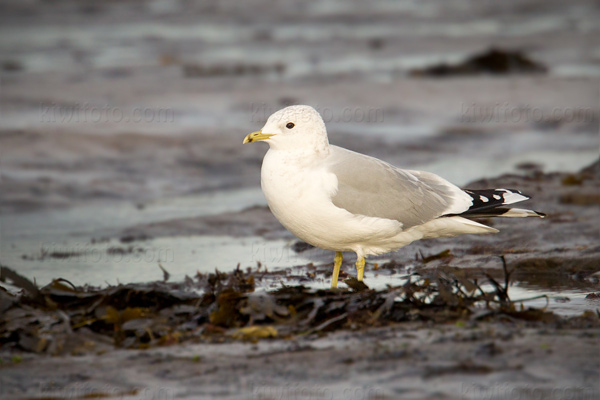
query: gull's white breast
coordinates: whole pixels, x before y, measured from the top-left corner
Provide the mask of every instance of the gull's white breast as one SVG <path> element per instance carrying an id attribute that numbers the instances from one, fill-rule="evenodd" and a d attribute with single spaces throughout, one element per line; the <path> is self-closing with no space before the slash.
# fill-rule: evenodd
<path id="1" fill-rule="evenodd" d="M 335 206 L 331 200 L 337 189 L 337 179 L 334 173 L 327 172 L 325 158 L 315 157 L 314 153 L 274 150 L 270 149 L 264 157 L 261 173 L 261 186 L 271 210 L 278 220 L 291 232 L 301 239 L 318 247 L 331 250 L 363 252 L 373 245 L 380 246 L 382 241 L 401 232 L 401 225 L 398 221 L 355 215 Z"/>

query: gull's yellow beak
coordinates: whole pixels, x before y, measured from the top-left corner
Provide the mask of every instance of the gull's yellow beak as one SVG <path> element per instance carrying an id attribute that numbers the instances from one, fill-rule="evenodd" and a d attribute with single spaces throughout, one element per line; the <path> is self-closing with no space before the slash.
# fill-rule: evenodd
<path id="1" fill-rule="evenodd" d="M 250 143 L 258 141 L 266 140 L 273 136 L 275 136 L 275 134 L 266 134 L 262 133 L 262 130 L 258 130 L 260 131 L 253 132 L 249 134 L 244 138 L 243 143 L 243 144 Z"/>

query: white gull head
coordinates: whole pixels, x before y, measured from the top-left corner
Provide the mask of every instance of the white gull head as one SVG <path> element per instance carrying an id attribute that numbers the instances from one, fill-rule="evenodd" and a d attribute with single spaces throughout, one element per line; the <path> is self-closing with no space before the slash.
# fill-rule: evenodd
<path id="1" fill-rule="evenodd" d="M 293 105 L 280 110 L 271 115 L 261 130 L 250 134 L 244 139 L 244 143 L 259 141 L 264 141 L 269 144 L 271 149 L 275 150 L 294 151 L 311 151 L 317 153 L 328 152 L 329 144 L 325 124 L 319 113 L 312 107 L 305 105 Z"/>

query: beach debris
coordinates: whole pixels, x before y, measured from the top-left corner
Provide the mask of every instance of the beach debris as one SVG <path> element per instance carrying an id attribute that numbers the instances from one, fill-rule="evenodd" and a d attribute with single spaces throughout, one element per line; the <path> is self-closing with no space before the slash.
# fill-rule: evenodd
<path id="1" fill-rule="evenodd" d="M 282 63 L 276 62 L 272 64 L 257 64 L 235 63 L 210 64 L 192 64 L 190 63 L 182 65 L 183 74 L 185 78 L 225 77 L 244 76 L 259 76 L 272 74 L 281 75 L 285 72 L 287 66 Z"/>
<path id="2" fill-rule="evenodd" d="M 465 324 L 465 321 L 498 320 L 519 320 L 528 323 L 576 324 L 588 326 L 600 326 L 600 317 L 593 313 L 580 317 L 563 318 L 545 310 L 525 306 L 526 301 L 512 301 L 508 295 L 512 272 L 503 258 L 504 276 L 487 275 L 475 277 L 467 270 L 444 265 L 412 275 L 401 285 L 375 291 L 353 278 L 345 280 L 349 287 L 335 290 L 311 289 L 304 286 L 282 286 L 273 290 L 256 289 L 256 280 L 270 273 L 258 269 L 246 271 L 239 268 L 228 273 L 218 271 L 208 274 L 199 274 L 182 282 L 159 282 L 137 283 L 100 288 L 74 285 L 66 279 L 56 279 L 42 288 L 3 265 L 0 274 L 3 281 L 11 284 L 17 291 L 0 287 L 0 351 L 27 352 L 51 354 L 83 354 L 103 352 L 113 347 L 139 349 L 158 346 L 167 346 L 189 341 L 196 342 L 252 341 L 299 336 L 316 337 L 341 329 L 357 330 L 406 322 Z M 482 290 L 481 278 L 492 285 L 492 290 Z"/>
<path id="3" fill-rule="evenodd" d="M 450 259 L 454 257 L 454 255 L 452 254 L 450 249 L 446 249 L 441 252 L 440 253 L 428 256 L 423 256 L 425 255 L 421 254 L 421 261 L 425 264 L 426 264 L 432 261 L 442 259 Z"/>
<path id="4" fill-rule="evenodd" d="M 243 340 L 256 341 L 257 339 L 276 338 L 278 334 L 277 329 L 272 326 L 250 326 L 248 327 L 240 328 L 233 331 L 230 335 L 234 338 Z"/>
<path id="5" fill-rule="evenodd" d="M 516 50 L 506 50 L 498 48 L 491 48 L 481 53 L 478 53 L 457 64 L 441 63 L 427 67 L 411 70 L 408 74 L 418 77 L 444 77 L 466 75 L 470 75 L 489 74 L 493 75 L 546 73 L 547 69 L 544 65 L 527 57 L 523 52 Z"/>
<path id="6" fill-rule="evenodd" d="M 303 241 L 296 241 L 292 246 L 293 251 L 297 253 L 301 253 L 307 250 L 313 249 L 315 247 Z"/>

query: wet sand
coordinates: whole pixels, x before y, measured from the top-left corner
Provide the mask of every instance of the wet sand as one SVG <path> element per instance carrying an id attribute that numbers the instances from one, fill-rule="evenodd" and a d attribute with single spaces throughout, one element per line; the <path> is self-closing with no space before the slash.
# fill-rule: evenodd
<path id="1" fill-rule="evenodd" d="M 1 350 L 3 398 L 52 398 L 102 396 L 132 398 L 307 398 L 322 399 L 443 398 L 452 399 L 565 397 L 580 399 L 595 398 L 599 392 L 597 373 L 600 366 L 597 355 L 600 323 L 597 295 L 600 258 L 597 233 L 600 163 L 577 174 L 534 174 L 528 177 L 508 176 L 472 183 L 469 187 L 516 186 L 534 195 L 531 206 L 549 213 L 545 220 L 528 219 L 517 225 L 510 219 L 493 220 L 501 234 L 419 242 L 393 255 L 397 262 L 369 262 L 364 281 L 384 294 L 386 285 L 404 285 L 411 274 L 426 276 L 430 272 L 460 279 L 476 279 L 489 291 L 487 272 L 503 283 L 499 255 L 504 255 L 513 276 L 509 294 L 522 314 L 497 314 L 481 304 L 462 317 L 449 307 L 433 320 L 366 325 L 361 318 L 339 320 L 334 310 L 328 321 L 300 331 L 288 322 L 273 322 L 277 338 L 265 339 L 236 337 L 230 323 L 212 316 L 208 325 L 196 316 L 180 327 L 171 321 L 172 332 L 150 342 L 150 349 L 138 350 L 134 335 L 122 342 L 118 335 L 105 337 L 82 327 L 66 334 L 67 340 L 50 336 L 50 344 L 39 348 L 41 353 L 59 351 L 54 357 L 33 354 L 8 344 Z M 129 228 L 124 239 L 151 233 L 155 237 L 177 233 L 179 224 L 196 227 L 188 235 L 202 234 L 203 225 L 214 219 L 225 225 L 244 220 L 232 241 L 257 232 L 242 227 L 257 225 L 260 229 L 273 217 L 262 208 L 252 208 L 239 213 L 202 218 L 193 225 L 186 219 Z M 250 271 L 258 295 L 301 284 L 318 289 L 328 286 L 332 265 L 326 262 L 272 271 Z M 182 289 L 193 284 L 189 277 L 185 282 L 172 284 L 173 296 L 183 296 Z M 340 278 L 345 279 L 354 275 L 352 262 L 345 262 Z M 264 235 L 284 234 L 282 227 L 263 231 Z M 212 282 L 210 276 L 199 277 L 199 281 Z M 525 299 L 544 293 L 544 299 Z M 296 250 L 317 252 L 297 245 Z M 178 313 L 193 312 L 182 306 Z M 167 317 L 171 311 L 164 310 L 159 313 Z M 199 330 L 188 331 L 197 322 Z M 62 293 L 64 300 L 75 294 Z M 450 248 L 450 254 L 436 252 Z M 247 326 L 264 327 L 259 322 Z M 353 304 L 350 296 L 343 303 Z M 411 312 L 419 316 L 416 305 Z"/>
<path id="2" fill-rule="evenodd" d="M 305 250 L 271 215 L 260 192 L 260 163 L 266 148 L 240 145 L 246 133 L 259 129 L 271 112 L 291 103 L 312 104 L 325 114 L 331 142 L 408 168 L 424 169 L 471 188 L 514 187 L 534 196 L 526 206 L 549 214 L 546 220 L 485 220 L 502 231 L 496 235 L 422 241 L 367 263 L 366 282 L 379 293 L 389 285 L 402 285 L 412 273 L 465 271 L 483 282 L 486 271 L 501 279 L 501 254 L 515 271 L 510 293 L 513 300 L 546 295 L 522 304 L 551 312 L 553 321 L 529 321 L 511 318 L 407 322 L 359 329 L 349 324 L 329 333 L 300 334 L 248 343 L 241 340 L 171 342 L 144 350 L 118 348 L 113 341 L 81 329 L 60 356 L 27 351 L 0 337 L 0 395 L 3 399 L 113 397 L 124 398 L 354 399 L 419 398 L 444 399 L 591 399 L 599 396 L 600 342 L 597 318 L 600 267 L 598 166 L 580 171 L 598 159 L 600 49 L 597 44 L 599 9 L 590 1 L 530 0 L 506 3 L 441 0 L 422 4 L 407 2 L 318 2 L 288 1 L 277 7 L 261 1 L 209 4 L 133 1 L 115 3 L 41 2 L 9 2 L 1 5 L 0 60 L 2 83 L 0 133 L 0 263 L 43 285 L 58 277 L 101 286 L 162 280 L 159 262 L 171 273 L 170 282 L 185 282 L 186 276 L 258 266 L 271 272 L 257 283 L 257 292 L 302 284 L 314 290 L 328 288 L 333 254 L 315 249 Z M 518 50 L 548 69 L 543 74 L 471 75 L 456 77 L 415 77 L 410 71 L 443 62 L 456 63 L 492 47 Z M 355 275 L 351 254 L 342 265 L 342 279 Z M 450 249 L 451 256 L 429 258 Z"/>
<path id="3" fill-rule="evenodd" d="M 299 339 L 251 344 L 180 345 L 175 347 L 142 351 L 122 350 L 100 355 L 59 358 L 26 358 L 18 366 L 2 367 L 4 398 L 29 398 L 33 396 L 78 398 L 86 395 L 103 394 L 120 398 L 140 398 L 323 399 L 360 399 L 435 398 L 452 399 L 557 398 L 592 399 L 598 396 L 598 328 L 584 329 L 564 329 L 529 327 L 525 324 L 507 321 L 499 324 L 477 324 L 473 326 L 457 327 L 452 325 L 429 327 L 407 325 L 400 327 L 372 329 L 360 332 L 342 332 L 318 339 Z"/>

